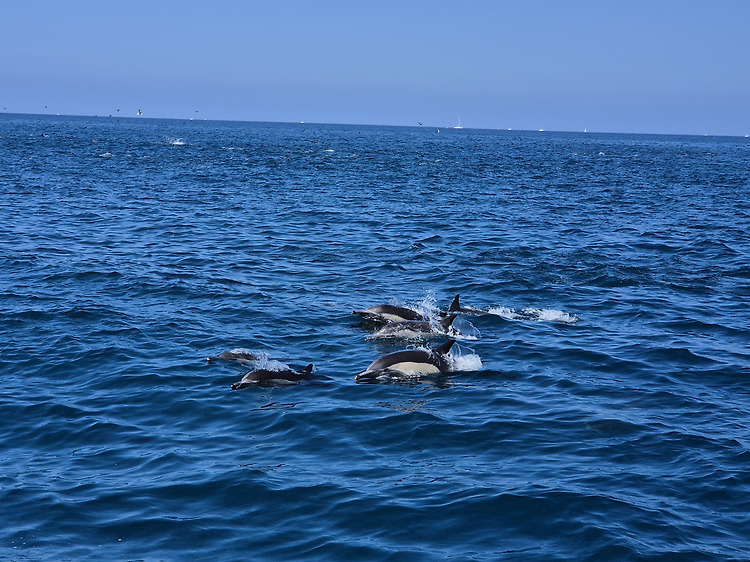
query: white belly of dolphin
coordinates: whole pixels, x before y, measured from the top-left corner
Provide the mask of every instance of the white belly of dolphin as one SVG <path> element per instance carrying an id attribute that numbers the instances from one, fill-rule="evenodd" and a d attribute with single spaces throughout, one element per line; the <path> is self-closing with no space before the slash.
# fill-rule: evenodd
<path id="1" fill-rule="evenodd" d="M 405 320 L 400 316 L 393 314 L 383 313 L 379 314 L 384 318 L 392 322 L 397 322 Z"/>
<path id="2" fill-rule="evenodd" d="M 412 329 L 408 328 L 398 329 L 389 328 L 387 325 L 386 327 L 368 337 L 368 339 L 390 338 L 419 339 L 431 336 L 437 336 L 441 335 L 440 333 Z"/>
<path id="3" fill-rule="evenodd" d="M 440 371 L 437 366 L 428 363 L 410 362 L 401 362 L 389 366 L 388 369 L 397 370 L 406 373 L 419 373 L 430 374 L 439 373 Z"/>

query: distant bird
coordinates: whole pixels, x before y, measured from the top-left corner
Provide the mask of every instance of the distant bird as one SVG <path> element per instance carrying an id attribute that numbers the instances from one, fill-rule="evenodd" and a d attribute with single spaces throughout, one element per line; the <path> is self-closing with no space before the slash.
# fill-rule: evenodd
<path id="1" fill-rule="evenodd" d="M 137 115 L 140 115 L 138 116 L 142 115 L 142 113 L 141 109 L 138 109 Z"/>
<path id="2" fill-rule="evenodd" d="M 420 127 L 423 123 L 418 121 L 418 125 L 420 125 Z"/>

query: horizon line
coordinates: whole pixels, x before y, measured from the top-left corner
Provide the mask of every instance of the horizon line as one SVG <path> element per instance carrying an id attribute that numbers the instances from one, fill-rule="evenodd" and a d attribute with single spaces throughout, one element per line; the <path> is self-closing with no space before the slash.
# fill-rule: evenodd
<path id="1" fill-rule="evenodd" d="M 410 125 L 403 125 L 368 123 L 325 122 L 307 121 L 278 121 L 235 119 L 216 119 L 189 117 L 156 117 L 136 114 L 132 116 L 118 115 L 39 113 L 18 113 L 5 110 L 0 111 L 0 115 L 20 115 L 46 117 L 67 117 L 101 119 L 156 120 L 175 121 L 221 122 L 236 123 L 255 123 L 297 125 L 351 126 L 404 128 L 417 129 L 436 129 L 442 132 L 451 130 L 462 131 L 484 131 L 507 132 L 540 133 L 558 133 L 592 135 L 600 134 L 615 135 L 664 136 L 709 137 L 742 138 L 750 138 L 748 134 L 742 135 L 707 133 L 703 134 L 693 133 L 658 133 L 611 131 L 589 131 L 585 128 L 581 130 L 531 129 L 515 128 L 499 128 L 463 126 L 458 129 L 451 125 L 428 125 L 424 124 Z"/>

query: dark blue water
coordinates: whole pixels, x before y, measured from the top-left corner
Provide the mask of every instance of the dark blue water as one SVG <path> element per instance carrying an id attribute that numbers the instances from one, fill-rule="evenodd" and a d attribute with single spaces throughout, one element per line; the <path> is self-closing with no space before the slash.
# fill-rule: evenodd
<path id="1" fill-rule="evenodd" d="M 0 115 L 0 558 L 26 559 L 719 560 L 750 559 L 750 142 L 743 138 L 637 136 L 321 125 L 196 122 Z M 453 349 L 458 372 L 382 384 L 358 384 L 353 377 L 384 353 L 408 347 L 442 343 L 367 339 L 372 332 L 351 311 L 379 303 L 445 308 L 459 292 L 463 303 L 492 314 L 460 318 L 465 336 Z M 205 357 L 238 347 L 253 350 L 298 369 L 309 363 L 330 380 L 284 388 L 229 389 L 247 369 L 231 363 L 207 363 Z"/>

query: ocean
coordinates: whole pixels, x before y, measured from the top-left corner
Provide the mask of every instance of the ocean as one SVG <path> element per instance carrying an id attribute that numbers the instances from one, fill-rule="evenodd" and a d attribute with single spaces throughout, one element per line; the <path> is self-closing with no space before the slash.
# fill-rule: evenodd
<path id="1" fill-rule="evenodd" d="M 750 144 L 747 138 L 637 135 L 49 116 L 1 114 L 0 124 L 0 559 L 19 560 L 749 560 L 750 550 Z M 374 327 L 351 313 L 378 304 L 400 305 L 437 317 L 459 293 L 462 306 L 485 313 L 459 316 L 448 372 L 371 380 L 354 378 L 380 357 L 399 350 L 435 348 L 447 338 L 374 338 Z M 298 370 L 313 363 L 315 381 L 231 390 L 249 366 L 205 359 L 227 350 L 251 350 L 269 363 Z"/>

